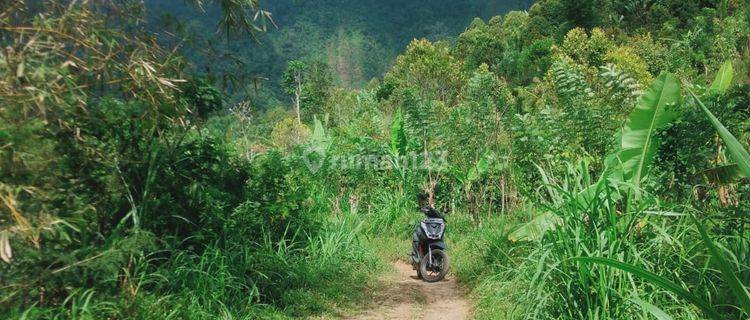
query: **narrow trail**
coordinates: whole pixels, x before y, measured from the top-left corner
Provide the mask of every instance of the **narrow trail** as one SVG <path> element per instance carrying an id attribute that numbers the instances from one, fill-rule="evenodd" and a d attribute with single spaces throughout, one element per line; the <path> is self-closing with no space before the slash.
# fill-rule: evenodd
<path id="1" fill-rule="evenodd" d="M 349 317 L 343 319 L 356 320 L 387 319 L 406 320 L 420 319 L 431 320 L 454 320 L 471 319 L 471 304 L 467 298 L 465 290 L 450 275 L 442 281 L 435 283 L 428 283 L 417 278 L 416 273 L 409 264 L 399 261 L 394 263 L 393 267 L 395 271 L 381 278 L 382 291 L 375 293 L 370 308 L 355 316 Z"/>

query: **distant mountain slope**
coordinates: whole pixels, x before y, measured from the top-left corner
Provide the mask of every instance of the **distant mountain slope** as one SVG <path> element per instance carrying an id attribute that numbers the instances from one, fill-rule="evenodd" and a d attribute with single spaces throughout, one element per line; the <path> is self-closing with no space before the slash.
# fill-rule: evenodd
<path id="1" fill-rule="evenodd" d="M 278 82 L 287 60 L 324 61 L 331 67 L 340 85 L 354 87 L 363 85 L 373 77 L 381 75 L 392 62 L 395 57 L 411 39 L 424 37 L 433 40 L 450 40 L 466 28 L 474 17 L 488 18 L 511 10 L 528 8 L 532 0 L 413 0 L 409 1 L 389 0 L 320 0 L 316 1 L 290 0 L 271 1 L 263 5 L 272 12 L 277 28 L 273 28 L 256 42 L 249 37 L 232 37 L 227 42 L 225 36 L 216 33 L 219 14 L 217 8 L 207 7 L 204 12 L 181 1 L 169 0 L 145 0 L 149 28 L 156 30 L 168 41 L 179 43 L 195 68 L 219 77 L 218 82 L 231 88 L 240 95 L 255 84 L 263 83 L 259 94 L 265 102 L 282 96 Z M 233 80 L 241 80 L 243 89 L 232 85 Z"/>

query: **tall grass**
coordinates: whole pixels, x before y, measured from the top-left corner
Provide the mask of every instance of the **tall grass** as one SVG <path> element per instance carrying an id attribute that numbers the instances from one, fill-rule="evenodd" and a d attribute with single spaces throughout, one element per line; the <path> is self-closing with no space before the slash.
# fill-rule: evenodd
<path id="1" fill-rule="evenodd" d="M 388 190 L 379 190 L 373 198 L 372 202 L 372 206 L 366 217 L 366 224 L 368 233 L 381 236 L 392 235 L 405 238 L 410 237 L 416 223 L 421 217 L 414 199 L 402 194 L 391 192 Z"/>
<path id="2" fill-rule="evenodd" d="M 632 274 L 602 265 L 579 264 L 573 257 L 600 257 L 640 266 L 644 269 L 674 281 L 704 299 L 720 302 L 715 293 L 720 292 L 717 271 L 707 267 L 709 256 L 703 249 L 697 230 L 687 215 L 673 212 L 680 208 L 666 208 L 652 195 L 641 193 L 641 200 L 628 206 L 623 204 L 622 192 L 615 187 L 604 187 L 592 201 L 587 201 L 578 196 L 586 184 L 582 182 L 588 174 L 586 165 L 577 165 L 559 178 L 545 172 L 547 184 L 543 202 L 537 204 L 538 210 L 548 211 L 560 219 L 553 230 L 547 231 L 540 239 L 513 243 L 506 237 L 514 228 L 481 228 L 471 231 L 459 248 L 455 250 L 460 256 L 456 265 L 459 278 L 474 284 L 474 295 L 478 298 L 478 318 L 541 319 L 649 319 L 652 315 L 641 307 L 643 302 L 661 306 L 668 313 L 679 319 L 701 319 L 702 314 L 698 307 L 676 302 L 681 298 L 672 292 Z"/>
<path id="3" fill-rule="evenodd" d="M 317 235 L 298 235 L 273 242 L 269 236 L 260 243 L 242 243 L 225 249 L 209 248 L 200 256 L 179 257 L 172 262 L 179 266 L 165 268 L 170 274 L 170 292 L 175 292 L 188 311 L 181 315 L 187 319 L 201 314 L 207 317 L 213 314 L 227 313 L 247 317 L 252 310 L 247 310 L 248 306 L 269 305 L 284 311 L 288 316 L 300 316 L 334 310 L 340 306 L 360 299 L 371 276 L 378 271 L 378 259 L 360 243 L 361 223 L 349 214 L 334 219 Z"/>
<path id="4" fill-rule="evenodd" d="M 93 289 L 76 290 L 57 308 L 41 308 L 33 306 L 25 310 L 16 310 L 10 313 L 16 318 L 29 319 L 91 319 L 114 318 L 155 319 L 281 319 L 325 313 L 337 313 L 362 300 L 373 277 L 384 269 L 377 255 L 363 243 L 363 222 L 359 217 L 347 213 L 327 219 L 320 230 L 313 235 L 289 230 L 284 237 L 273 236 L 265 231 L 261 241 L 255 242 L 223 244 L 219 242 L 210 244 L 199 250 L 178 250 L 164 261 L 166 252 L 154 253 L 163 258 L 134 260 L 132 267 L 117 274 L 111 280 L 121 282 L 123 288 L 133 288 L 132 292 L 124 292 L 116 298 L 101 295 Z"/>

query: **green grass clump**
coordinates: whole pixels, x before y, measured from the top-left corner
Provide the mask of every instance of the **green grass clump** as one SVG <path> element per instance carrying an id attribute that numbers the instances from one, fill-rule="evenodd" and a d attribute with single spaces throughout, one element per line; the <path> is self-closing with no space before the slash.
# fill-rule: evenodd
<path id="1" fill-rule="evenodd" d="M 203 314 L 206 318 L 222 312 L 248 318 L 258 304 L 273 307 L 288 316 L 301 316 L 333 311 L 363 298 L 364 288 L 373 275 L 377 274 L 379 260 L 359 239 L 361 235 L 361 224 L 348 215 L 332 220 L 319 234 L 281 240 L 273 243 L 268 236 L 262 243 L 241 243 L 222 249 L 205 250 L 201 256 L 193 256 L 187 259 L 174 259 L 173 264 L 164 268 L 169 286 L 167 291 L 184 303 L 186 312 L 177 317 L 190 318 Z"/>
<path id="2" fill-rule="evenodd" d="M 560 219 L 553 229 L 544 233 L 538 238 L 512 242 L 508 236 L 520 226 L 505 227 L 504 221 L 480 226 L 461 236 L 454 252 L 454 272 L 460 279 L 473 287 L 472 294 L 477 300 L 476 317 L 483 319 L 650 319 L 651 313 L 642 302 L 657 306 L 664 312 L 678 319 L 701 319 L 705 316 L 697 306 L 674 303 L 678 297 L 670 291 L 634 274 L 604 265 L 579 263 L 573 257 L 601 257 L 640 267 L 673 282 L 722 311 L 726 315 L 739 315 L 739 310 L 725 305 L 737 299 L 727 294 L 721 281 L 721 271 L 707 266 L 714 262 L 703 244 L 698 231 L 687 213 L 676 213 L 681 207 L 668 207 L 659 203 L 653 195 L 643 194 L 638 202 L 624 207 L 620 190 L 607 188 L 591 201 L 584 202 L 578 196 L 582 190 L 574 180 L 581 178 L 575 171 L 569 176 L 551 180 L 553 194 L 549 195 L 551 201 L 538 204 Z M 717 240 L 728 257 L 743 257 L 742 249 L 748 243 L 730 235 Z M 731 259 L 730 268 L 741 271 L 740 276 L 747 276 L 747 269 L 741 260 Z"/>
<path id="3" fill-rule="evenodd" d="M 99 319 L 105 317 L 119 317 L 145 319 L 215 319 L 217 315 L 224 319 L 283 319 L 323 313 L 336 313 L 363 299 L 369 282 L 384 269 L 379 257 L 362 242 L 362 222 L 347 214 L 330 220 L 317 235 L 297 234 L 293 237 L 283 237 L 275 242 L 269 233 L 261 242 L 253 243 L 210 244 L 198 252 L 185 250 L 175 252 L 164 261 L 132 261 L 138 266 L 131 268 L 136 274 L 120 274 L 118 278 L 124 288 L 132 288 L 133 292 L 123 292 L 119 299 L 90 290 L 76 290 L 68 296 L 59 308 L 32 307 L 25 310 L 17 309 L 11 313 L 23 319 L 48 319 L 59 317 L 82 319 Z"/>

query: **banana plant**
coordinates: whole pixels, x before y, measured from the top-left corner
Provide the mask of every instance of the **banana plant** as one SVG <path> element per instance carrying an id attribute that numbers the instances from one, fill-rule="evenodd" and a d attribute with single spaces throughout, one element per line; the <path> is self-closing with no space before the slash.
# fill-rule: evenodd
<path id="1" fill-rule="evenodd" d="M 654 133 L 673 121 L 679 114 L 676 108 L 682 103 L 680 83 L 674 75 L 667 73 L 662 73 L 642 96 L 637 106 L 631 113 L 623 129 L 618 133 L 619 149 L 605 158 L 603 172 L 597 182 L 581 191 L 577 196 L 580 203 L 590 203 L 607 184 L 620 184 L 625 183 L 626 188 L 621 190 L 632 190 L 637 198 L 640 194 L 639 190 L 641 182 L 649 172 L 661 139 Z"/>
<path id="2" fill-rule="evenodd" d="M 674 120 L 679 115 L 676 108 L 681 102 L 680 83 L 674 75 L 665 73 L 659 76 L 652 86 L 645 92 L 638 104 L 631 114 L 621 134 L 620 149 L 617 154 L 623 178 L 637 189 L 644 178 L 648 173 L 650 169 L 660 142 L 656 132 Z"/>
<path id="3" fill-rule="evenodd" d="M 693 91 L 688 88 L 688 91 L 714 127 L 719 135 L 726 145 L 732 159 L 742 175 L 746 177 L 750 177 L 750 155 L 736 138 L 713 114 Z M 733 76 L 733 70 L 731 61 L 727 61 L 720 69 L 709 90 L 709 94 L 716 95 L 721 95 L 725 94 L 729 87 Z"/>
<path id="4" fill-rule="evenodd" d="M 518 227 L 511 229 L 508 235 L 508 240 L 514 242 L 528 240 L 539 240 L 548 231 L 554 230 L 563 223 L 563 219 L 552 212 L 547 211 L 538 215 L 529 222 Z"/>
<path id="5" fill-rule="evenodd" d="M 637 198 L 639 194 L 640 183 L 648 173 L 650 169 L 660 142 L 656 132 L 671 122 L 678 116 L 677 107 L 682 101 L 680 83 L 675 75 L 667 73 L 662 73 L 642 96 L 637 106 L 631 113 L 625 125 L 619 134 L 619 149 L 605 159 L 605 169 L 596 183 L 579 192 L 577 201 L 582 204 L 589 203 L 602 191 L 606 184 L 611 183 L 619 184 L 625 182 L 625 186 L 632 186 L 632 189 L 622 187 L 622 190 L 633 190 Z M 516 239 L 531 238 L 527 235 L 534 235 L 534 238 L 539 238 L 556 223 L 554 215 L 545 213 L 533 219 L 516 230 Z"/>
<path id="6" fill-rule="evenodd" d="M 639 267 L 611 259 L 595 257 L 578 257 L 572 260 L 580 262 L 604 265 L 616 268 L 642 278 L 650 283 L 669 291 L 689 301 L 701 309 L 708 318 L 717 319 L 723 318 L 711 304 L 689 292 L 681 286 L 665 278 Z M 726 260 L 725 255 L 711 239 L 707 232 L 704 224 L 691 214 L 691 218 L 696 226 L 713 262 L 717 267 L 722 277 L 739 303 L 739 308 L 744 312 L 745 316 L 750 316 L 750 292 L 747 286 L 743 284 L 737 275 L 734 267 Z M 696 94 L 688 88 L 690 94 L 715 128 L 726 145 L 732 158 L 743 175 L 750 176 L 750 155 L 742 145 L 710 111 Z M 730 85 L 732 78 L 732 67 L 731 62 L 726 62 L 719 71 L 707 93 L 712 94 L 725 94 Z M 663 318 L 667 314 L 657 307 L 647 303 L 636 303 L 658 318 Z"/>
<path id="7" fill-rule="evenodd" d="M 715 128 L 722 139 L 726 144 L 732 159 L 736 163 L 722 165 L 712 168 L 707 169 L 700 174 L 712 182 L 722 184 L 730 183 L 742 177 L 750 177 L 750 164 L 747 163 L 748 156 L 744 149 L 734 136 L 726 129 L 695 94 L 692 90 L 688 89 L 688 91 Z M 722 66 L 718 72 L 707 93 L 713 96 L 725 95 L 731 83 L 733 76 L 733 69 L 731 61 L 727 61 Z"/>

